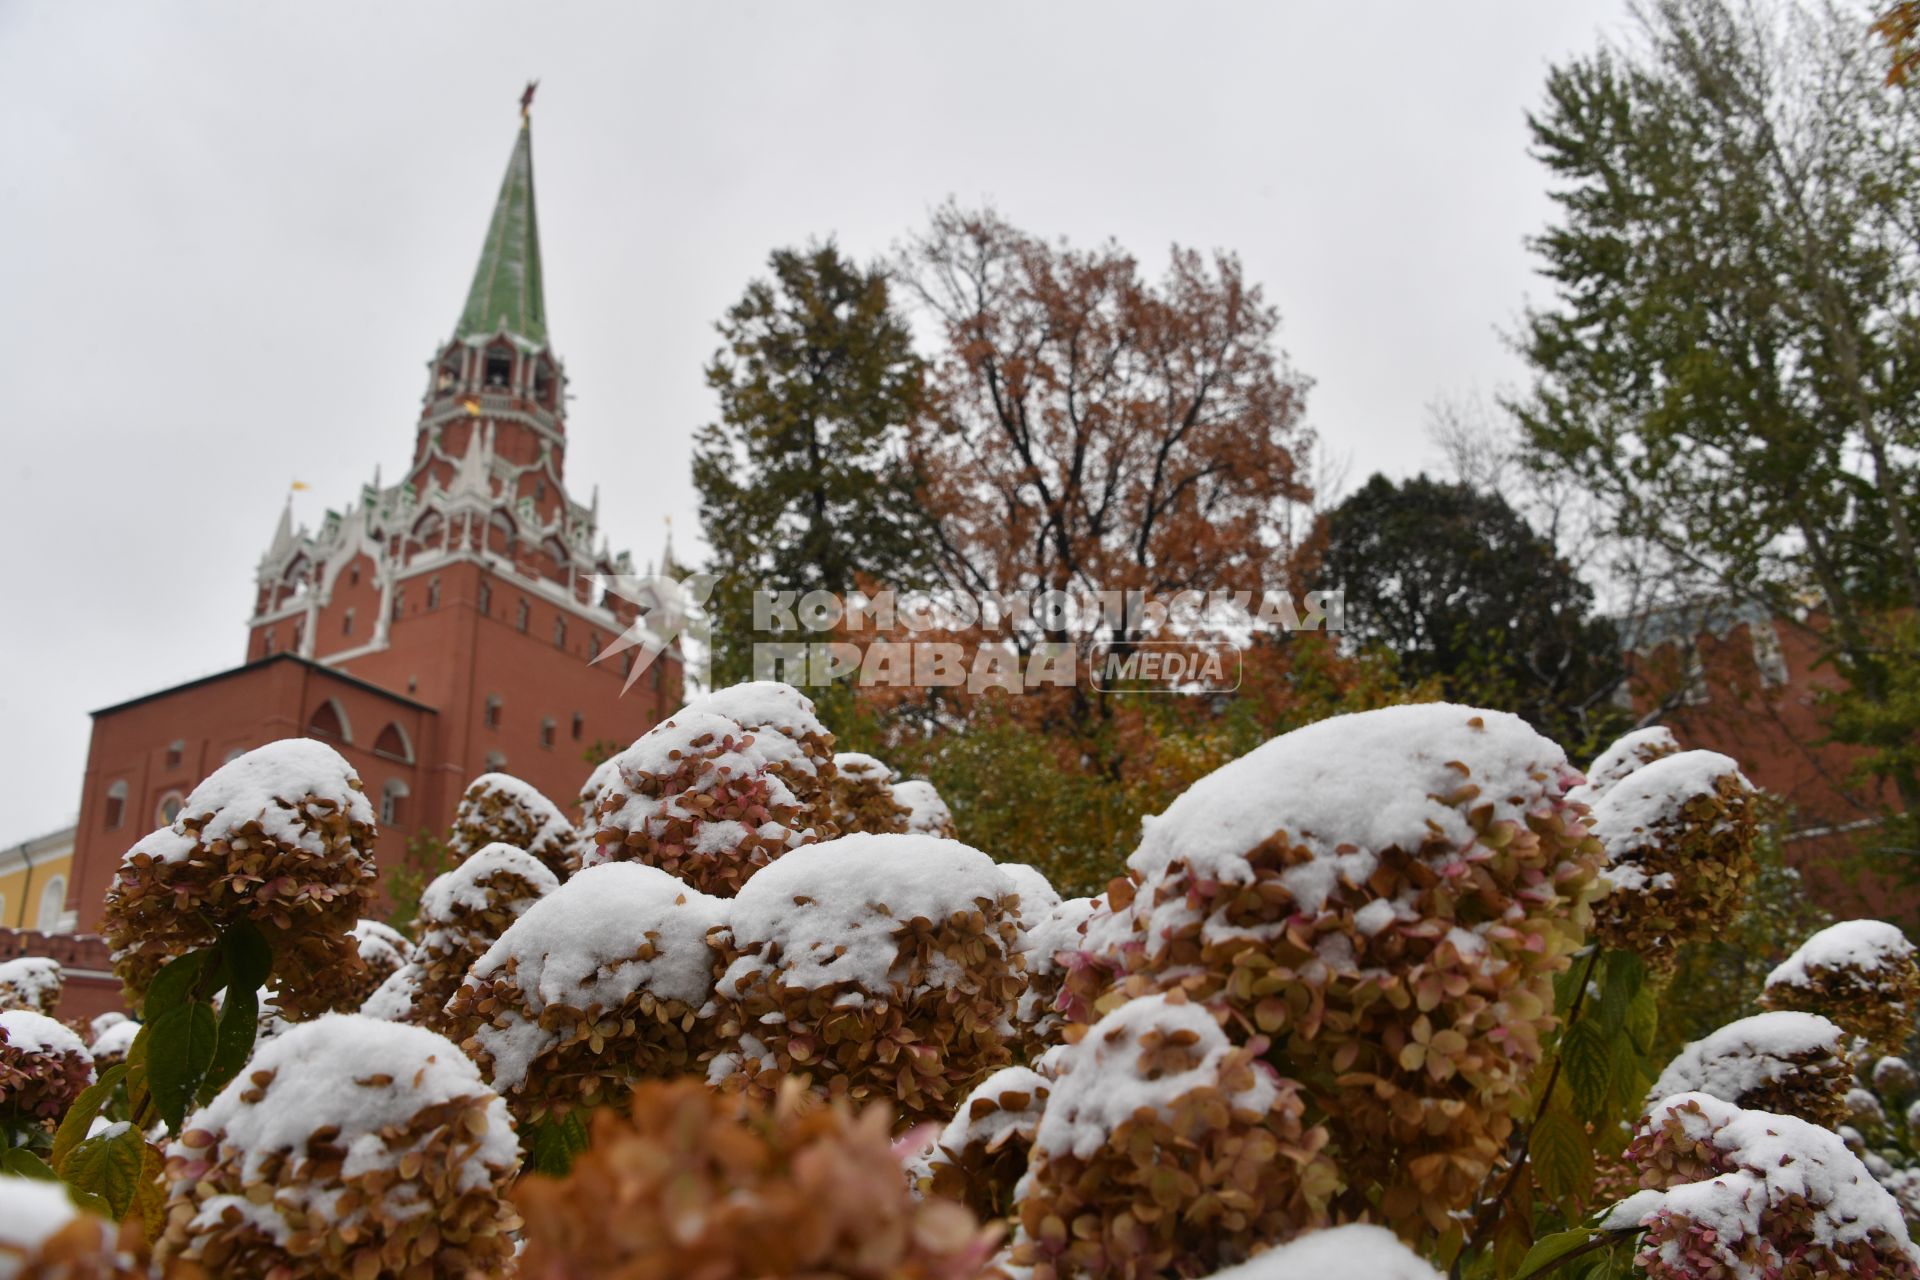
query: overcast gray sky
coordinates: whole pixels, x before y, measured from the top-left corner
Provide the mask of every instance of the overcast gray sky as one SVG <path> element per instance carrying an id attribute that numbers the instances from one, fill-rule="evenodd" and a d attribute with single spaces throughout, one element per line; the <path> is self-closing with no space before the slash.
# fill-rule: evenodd
<path id="1" fill-rule="evenodd" d="M 581 497 L 596 480 L 614 544 L 653 557 L 671 513 L 683 549 L 696 527 L 688 442 L 714 408 L 701 374 L 718 316 L 777 247 L 828 234 L 861 258 L 884 253 L 946 196 L 990 201 L 1022 228 L 1085 242 L 1115 237 L 1157 274 L 1170 243 L 1235 250 L 1282 311 L 1285 350 L 1314 381 L 1309 420 L 1358 480 L 1432 465 L 1423 407 L 1435 397 L 1513 384 L 1521 372 L 1501 341 L 1528 297 L 1544 296 L 1522 242 L 1547 219 L 1543 171 L 1528 157 L 1525 123 L 1549 65 L 1623 25 L 1621 0 L 1449 4 L 728 4 L 693 6 L 325 3 L 300 5 L 0 1 L 0 374 L 8 497 L 0 518 L 0 843 L 60 826 L 76 812 L 91 710 L 240 662 L 253 573 L 292 479 L 308 482 L 295 514 L 307 523 L 408 459 L 426 360 L 457 318 L 515 128 L 518 91 L 536 75 L 535 156 L 550 327 L 572 378 L 569 478 Z"/>

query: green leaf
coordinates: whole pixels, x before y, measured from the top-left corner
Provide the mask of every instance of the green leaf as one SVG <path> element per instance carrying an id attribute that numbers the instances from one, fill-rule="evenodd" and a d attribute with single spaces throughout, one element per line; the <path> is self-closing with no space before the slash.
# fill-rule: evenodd
<path id="1" fill-rule="evenodd" d="M 250 1058 L 256 1043 L 258 1022 L 258 988 L 238 988 L 230 986 L 226 992 L 218 1022 L 214 1050 L 197 1093 L 201 1102 L 209 1101 L 215 1092 L 236 1076 Z"/>
<path id="2" fill-rule="evenodd" d="M 1636 995 L 1630 1005 L 1624 1028 L 1642 1055 L 1649 1054 L 1653 1048 L 1659 1025 L 1659 1001 L 1651 987 L 1643 987 Z"/>
<path id="3" fill-rule="evenodd" d="M 1607 952 L 1597 1012 L 1608 1034 L 1617 1034 L 1623 1029 L 1631 1003 L 1644 986 L 1646 974 L 1644 962 L 1633 952 L 1621 950 Z"/>
<path id="4" fill-rule="evenodd" d="M 1612 1040 L 1613 1061 L 1609 1101 L 1614 1115 L 1638 1115 L 1651 1083 L 1643 1057 L 1629 1035 L 1622 1034 Z"/>
<path id="5" fill-rule="evenodd" d="M 1540 1185 L 1550 1198 L 1561 1201 L 1585 1197 L 1592 1179 L 1592 1156 L 1590 1142 L 1581 1122 L 1566 1111 L 1551 1108 L 1539 1118 L 1530 1135 L 1529 1149 Z"/>
<path id="6" fill-rule="evenodd" d="M 0 1169 L 15 1175 L 49 1181 L 59 1181 L 58 1176 L 42 1158 L 26 1147 L 17 1147 L 0 1151 Z"/>
<path id="7" fill-rule="evenodd" d="M 56 1172 L 62 1172 L 66 1155 L 85 1139 L 93 1120 L 108 1100 L 114 1088 L 127 1073 L 127 1066 L 123 1063 L 109 1068 L 95 1083 L 84 1090 L 69 1108 L 54 1136 L 49 1163 Z"/>
<path id="8" fill-rule="evenodd" d="M 581 1111 L 575 1110 L 560 1118 L 545 1119 L 529 1127 L 526 1133 L 529 1169 L 556 1177 L 563 1177 L 570 1171 L 574 1158 L 588 1147 L 588 1133 Z"/>
<path id="9" fill-rule="evenodd" d="M 150 1025 L 166 1013 L 190 1001 L 208 964 L 216 959 L 213 949 L 199 949 L 173 959 L 161 968 L 149 985 L 142 1001 L 142 1020 Z"/>
<path id="10" fill-rule="evenodd" d="M 187 1004 L 174 1007 L 150 1024 L 151 1039 L 148 1050 L 148 1081 L 154 1104 L 172 1132 L 180 1133 L 187 1111 L 214 1055 L 216 1025 L 212 1009 L 204 1004 Z"/>
<path id="11" fill-rule="evenodd" d="M 1608 1097 L 1613 1065 L 1612 1051 L 1605 1032 L 1597 1021 L 1583 1019 L 1566 1030 L 1559 1051 L 1565 1074 L 1574 1095 L 1576 1105 L 1581 1117 L 1592 1118 L 1601 1115 Z"/>
<path id="12" fill-rule="evenodd" d="M 1587 1243 L 1593 1233 L 1591 1228 L 1579 1227 L 1544 1237 L 1534 1243 L 1515 1274 L 1514 1280 L 1525 1280 Z"/>
<path id="13" fill-rule="evenodd" d="M 235 990 L 256 991 L 264 984 L 271 972 L 272 954 L 265 937 L 251 920 L 243 917 L 227 927 L 220 944 L 226 961 L 229 995 Z"/>
<path id="14" fill-rule="evenodd" d="M 149 1027 L 143 1024 L 128 1050 L 124 1065 L 128 1068 L 125 1080 L 128 1103 L 128 1115 L 137 1125 L 141 1125 L 143 1112 L 151 1102 L 146 1065 L 150 1033 Z"/>
<path id="15" fill-rule="evenodd" d="M 64 1167 L 65 1181 L 76 1190 L 99 1197 L 108 1205 L 110 1219 L 116 1221 L 125 1216 L 135 1200 L 145 1163 L 143 1153 L 145 1143 L 139 1132 L 129 1124 L 115 1132 L 87 1139 L 76 1146 L 68 1156 Z"/>

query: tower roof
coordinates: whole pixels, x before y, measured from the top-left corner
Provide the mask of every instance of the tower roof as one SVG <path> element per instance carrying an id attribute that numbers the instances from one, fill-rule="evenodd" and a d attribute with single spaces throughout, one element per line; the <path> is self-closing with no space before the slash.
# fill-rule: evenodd
<path id="1" fill-rule="evenodd" d="M 533 181 L 530 124 L 525 115 L 502 183 L 482 252 L 456 332 L 456 338 L 485 337 L 504 329 L 532 346 L 547 346 L 548 339 Z"/>

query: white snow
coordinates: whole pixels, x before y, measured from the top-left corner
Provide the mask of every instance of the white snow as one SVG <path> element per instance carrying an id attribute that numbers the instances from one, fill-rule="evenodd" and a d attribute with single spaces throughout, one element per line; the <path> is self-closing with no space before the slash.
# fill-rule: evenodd
<path id="1" fill-rule="evenodd" d="M 1018 914 L 1023 930 L 1038 926 L 1061 902 L 1060 896 L 1042 872 L 1029 864 L 1016 862 L 1004 862 L 997 864 L 1002 874 L 1012 881 L 1019 898 Z"/>
<path id="2" fill-rule="evenodd" d="M 1213 1274 L 1208 1280 L 1442 1280 L 1442 1273 L 1418 1256 L 1383 1226 L 1353 1223 L 1309 1233 L 1268 1250 L 1239 1265 Z"/>
<path id="3" fill-rule="evenodd" d="M 254 749 L 218 769 L 195 788 L 184 803 L 172 829 L 184 833 L 186 819 L 208 818 L 198 836 L 204 843 L 234 836 L 245 824 L 256 820 L 265 834 L 282 843 L 299 846 L 320 857 L 325 851 L 321 842 L 304 820 L 296 802 L 318 813 L 343 810 L 352 821 L 374 827 L 374 814 L 364 791 L 350 784 L 359 781 L 356 772 L 334 748 L 310 738 L 282 739 Z M 307 801 L 308 795 L 332 807 Z"/>
<path id="4" fill-rule="evenodd" d="M 406 963 L 412 958 L 413 945 L 402 933 L 383 922 L 370 919 L 359 919 L 351 931 L 356 940 L 358 952 L 362 959 L 370 964 L 382 964 L 397 967 Z"/>
<path id="5" fill-rule="evenodd" d="M 1078 1043 L 1062 1046 L 1045 1057 L 1053 1076 L 1049 1098 L 1035 1137 L 1035 1149 L 1056 1156 L 1069 1154 L 1084 1160 L 1099 1152 L 1117 1126 L 1141 1112 L 1162 1113 L 1181 1096 L 1203 1086 L 1217 1086 L 1222 1063 L 1233 1051 L 1233 1044 L 1202 1005 L 1173 1002 L 1159 995 L 1139 998 L 1118 1006 L 1093 1025 Z M 1157 1073 L 1143 1065 L 1141 1038 L 1149 1032 L 1190 1032 L 1197 1038 L 1191 1050 L 1197 1062 L 1186 1070 Z M 1279 1093 L 1269 1073 L 1256 1069 L 1250 1086 L 1228 1097 L 1233 1105 L 1252 1111 L 1267 1111 Z"/>
<path id="6" fill-rule="evenodd" d="M 1014 884 L 986 855 L 959 842 L 926 835 L 857 833 L 795 849 L 756 873 L 738 892 L 727 923 L 737 948 L 762 943 L 761 954 L 737 959 L 720 982 L 730 992 L 756 971 L 777 970 L 782 986 L 812 989 L 846 982 L 876 993 L 888 987 L 900 947 L 893 935 L 903 922 L 918 918 L 938 922 L 1014 891 Z"/>
<path id="7" fill-rule="evenodd" d="M 1768 974 L 1765 986 L 1808 986 L 1813 968 L 1869 972 L 1910 963 L 1916 949 L 1897 926 L 1880 920 L 1862 919 L 1838 923 L 1820 931 L 1808 938 L 1792 956 Z"/>
<path id="8" fill-rule="evenodd" d="M 521 910 L 536 897 L 552 892 L 560 884 L 553 872 L 531 855 L 511 845 L 496 842 L 484 846 L 451 870 L 436 878 L 422 893 L 419 905 L 422 919 L 430 923 L 443 923 L 451 920 L 457 907 L 475 911 L 485 909 L 490 895 L 484 882 L 497 875 L 516 876 L 530 887 L 531 895 L 516 894 L 509 902 Z"/>
<path id="9" fill-rule="evenodd" d="M 51 1237 L 80 1213 L 68 1196 L 64 1183 L 10 1175 L 0 1175 L 0 1244 L 28 1253 L 35 1252 Z M 12 1280 L 21 1270 L 19 1263 L 0 1251 L 0 1280 Z M 105 1223 L 101 1226 L 103 1246 L 111 1239 Z"/>
<path id="10" fill-rule="evenodd" d="M 1592 763 L 1586 772 L 1587 783 L 1570 793 L 1568 797 L 1591 805 L 1618 782 L 1644 766 L 1643 755 L 1649 751 L 1671 754 L 1680 751 L 1680 744 L 1672 731 L 1660 725 L 1630 731 L 1610 745 Z"/>
<path id="11" fill-rule="evenodd" d="M 1797 1118 L 1743 1109 L 1703 1093 L 1685 1093 L 1660 1101 L 1642 1127 L 1661 1123 L 1669 1115 L 1677 1116 L 1690 1139 L 1710 1143 L 1734 1168 L 1721 1176 L 1664 1190 L 1643 1190 L 1614 1205 L 1599 1224 L 1610 1231 L 1650 1225 L 1658 1214 L 1683 1215 L 1714 1234 L 1693 1236 L 1693 1250 L 1711 1250 L 1733 1275 L 1745 1275 L 1732 1251 L 1742 1238 L 1758 1234 L 1762 1212 L 1792 1197 L 1802 1197 L 1814 1212 L 1813 1237 L 1824 1244 L 1863 1242 L 1878 1230 L 1920 1266 L 1920 1254 L 1909 1242 L 1899 1206 L 1836 1134 Z M 1700 1115 L 1680 1110 L 1688 1102 L 1700 1106 Z"/>
<path id="12" fill-rule="evenodd" d="M 843 776 L 854 779 L 875 781 L 884 784 L 892 777 L 892 770 L 883 762 L 869 754 L 854 752 L 843 752 L 834 754 L 833 759 L 837 772 Z"/>
<path id="13" fill-rule="evenodd" d="M 12 989 L 32 1007 L 39 1008 L 48 994 L 61 988 L 64 979 L 62 967 L 57 961 L 46 957 L 23 956 L 0 963 L 0 984 Z"/>
<path id="14" fill-rule="evenodd" d="M 534 1011 L 559 1002 L 575 1008 L 616 1008 L 639 989 L 697 1007 L 705 1003 L 712 991 L 713 956 L 705 935 L 724 920 L 730 904 L 697 891 L 667 872 L 643 864 L 621 862 L 585 869 L 525 911 L 469 970 L 467 983 L 488 979 L 514 959 L 516 984 Z M 494 1061 L 494 1078 L 503 1089 L 519 1085 L 532 1061 L 552 1043 L 552 1035 L 535 1021 L 514 1020 L 504 1027 L 484 1026 L 476 1034 Z M 651 941 L 656 953 L 650 961 L 632 958 L 644 941 Z"/>
<path id="15" fill-rule="evenodd" d="M 416 961 L 409 961 L 387 977 L 363 1003 L 358 1012 L 364 1016 L 392 1022 L 405 1022 L 411 1017 L 415 998 L 425 979 L 425 968 Z"/>
<path id="16" fill-rule="evenodd" d="M 920 779 L 910 779 L 892 784 L 892 795 L 896 803 L 907 810 L 908 833 L 913 834 L 939 834 L 953 829 L 953 817 L 950 809 L 931 782 Z"/>
<path id="17" fill-rule="evenodd" d="M 468 786 L 454 818 L 454 833 L 449 845 L 457 852 L 470 855 L 478 851 L 468 847 L 459 830 L 460 825 L 471 817 L 479 821 L 478 815 L 469 813 L 468 798 L 482 788 L 507 798 L 511 810 L 517 810 L 517 819 L 532 828 L 532 834 L 526 837 L 529 849 L 548 841 L 558 847 L 570 845 L 575 838 L 574 826 L 551 800 L 531 784 L 515 776 L 499 772 L 489 772 L 476 777 Z"/>
<path id="18" fill-rule="evenodd" d="M 826 735 L 825 727 L 817 718 L 812 701 L 792 685 L 776 681 L 754 681 L 741 683 L 694 698 L 679 714 L 700 713 L 724 717 L 750 729 L 768 728 L 790 738 Z"/>
<path id="19" fill-rule="evenodd" d="M 122 1021 L 108 1027 L 96 1037 L 90 1049 L 90 1055 L 96 1059 L 111 1056 L 124 1057 L 141 1030 L 140 1024 L 130 1021 Z"/>
<path id="20" fill-rule="evenodd" d="M 33 1010 L 18 1009 L 0 1012 L 0 1032 L 7 1044 L 25 1053 L 40 1054 L 76 1054 L 88 1061 L 92 1060 L 87 1047 L 74 1032 L 53 1018 Z"/>
<path id="21" fill-rule="evenodd" d="M 1792 1060 L 1795 1055 L 1822 1054 L 1844 1062 L 1845 1032 L 1826 1018 L 1802 1012 L 1768 1012 L 1735 1021 L 1688 1045 L 1668 1064 L 1648 1096 L 1649 1105 L 1680 1093 L 1701 1092 L 1731 1104 L 1747 1093 L 1797 1073 L 1800 1069 Z"/>
<path id="22" fill-rule="evenodd" d="M 941 1130 L 930 1158 L 936 1162 L 942 1160 L 941 1151 L 957 1156 L 970 1144 L 978 1144 L 987 1151 L 996 1150 L 1014 1137 L 1032 1140 L 1042 1109 L 1032 1101 L 1045 1098 L 1052 1086 L 1049 1080 L 1028 1067 L 1013 1066 L 998 1070 L 970 1092 L 959 1104 L 954 1118 Z M 998 1105 L 978 1118 L 972 1115 L 976 1102 L 990 1099 L 996 1102 L 1016 1092 L 1028 1095 L 1029 1103 L 1026 1107 L 1010 1110 Z"/>
<path id="23" fill-rule="evenodd" d="M 110 1011 L 95 1016 L 89 1023 L 89 1034 L 97 1041 L 100 1035 L 113 1026 L 131 1021 L 127 1014 L 116 1011 Z"/>
<path id="24" fill-rule="evenodd" d="M 457 1171 L 453 1183 L 462 1191 L 493 1182 L 496 1171 L 518 1167 L 520 1151 L 506 1106 L 483 1081 L 474 1065 L 446 1038 L 422 1028 L 350 1014 L 331 1014 L 293 1026 L 256 1050 L 246 1069 L 208 1104 L 189 1117 L 183 1131 L 202 1130 L 216 1134 L 223 1146 L 241 1155 L 243 1177 L 253 1182 L 273 1153 L 304 1155 L 310 1134 L 323 1127 L 338 1126 L 337 1144 L 348 1151 L 340 1175 L 348 1179 L 379 1169 L 396 1169 L 413 1145 L 391 1146 L 386 1135 L 400 1131 L 421 1109 L 463 1097 L 482 1098 L 487 1127 L 474 1154 Z M 300 1203 L 337 1227 L 361 1218 L 363 1209 L 336 1215 L 333 1201 L 340 1188 L 297 1181 L 280 1184 L 279 1200 L 259 1208 L 276 1220 L 282 1205 Z M 194 1164 L 208 1157 L 207 1151 L 174 1140 L 167 1153 Z M 260 1102 L 246 1102 L 242 1096 L 257 1087 L 251 1077 L 266 1070 L 275 1073 Z M 391 1197 L 413 1193 L 404 1182 L 390 1196 L 390 1205 L 403 1212 L 412 1205 Z M 285 1232 L 285 1223 L 274 1223 L 275 1235 Z"/>

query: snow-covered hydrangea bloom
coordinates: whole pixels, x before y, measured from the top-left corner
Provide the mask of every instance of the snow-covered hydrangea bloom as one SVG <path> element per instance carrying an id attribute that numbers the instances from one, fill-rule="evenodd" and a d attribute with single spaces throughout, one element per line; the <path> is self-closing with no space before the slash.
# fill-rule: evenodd
<path id="1" fill-rule="evenodd" d="M 1674 734 L 1664 726 L 1652 726 L 1629 732 L 1615 741 L 1598 755 L 1586 771 L 1586 782 L 1569 791 L 1569 800 L 1594 805 L 1609 789 L 1635 771 L 1656 760 L 1678 753 L 1683 749 Z"/>
<path id="2" fill-rule="evenodd" d="M 19 1009 L 0 1012 L 0 1121 L 18 1125 L 50 1125 L 58 1121 L 72 1101 L 96 1078 L 93 1060 L 82 1040 L 67 1027 L 46 1015 L 33 1010 Z"/>
<path id="3" fill-rule="evenodd" d="M 1738 1020 L 1685 1047 L 1664 1070 L 1648 1096 L 1648 1106 L 1680 1093 L 1699 1092 L 1746 1109 L 1796 1116 L 1831 1129 L 1847 1118 L 1852 1071 L 1843 1029 L 1825 1018 L 1811 1014 L 1785 1011 L 1764 1013 Z"/>
<path id="4" fill-rule="evenodd" d="M 221 927 L 243 917 L 258 925 L 273 951 L 272 983 L 288 1016 L 305 1017 L 333 1007 L 343 995 L 342 977 L 356 971 L 360 963 L 351 928 L 373 895 L 375 821 L 358 775 L 332 747 L 310 739 L 284 739 L 250 751 L 211 774 L 187 797 L 174 823 L 144 837 L 127 852 L 107 893 L 103 932 L 114 949 L 114 967 L 136 1003 L 166 960 L 213 943 Z"/>
<path id="5" fill-rule="evenodd" d="M 614 759 L 614 771 L 599 793 L 595 847 L 582 853 L 583 865 L 635 860 L 674 873 L 701 892 L 731 897 L 753 874 L 789 850 L 831 834 L 829 787 L 833 776 L 832 738 L 813 714 L 811 702 L 788 685 L 756 681 L 722 690 L 697 700 L 652 729 Z"/>
<path id="6" fill-rule="evenodd" d="M 835 772 L 829 791 L 831 802 L 831 821 L 837 833 L 899 833 L 908 830 L 909 811 L 895 800 L 891 784 L 892 770 L 880 760 L 864 753 L 845 752 L 834 755 Z"/>
<path id="7" fill-rule="evenodd" d="M 1616 1204 L 1601 1222 L 1607 1229 L 1647 1231 L 1635 1260 L 1651 1280 L 1768 1280 L 1782 1276 L 1870 1275 L 1885 1280 L 1913 1280 L 1920 1275 L 1920 1254 L 1909 1241 L 1899 1205 L 1835 1133 L 1794 1117 L 1745 1110 L 1700 1092 L 1664 1099 L 1642 1123 L 1626 1154 L 1639 1171 L 1644 1189 Z"/>
<path id="8" fill-rule="evenodd" d="M 956 827 L 951 810 L 932 783 L 923 779 L 908 779 L 892 784 L 893 800 L 907 812 L 905 831 L 910 833 L 932 835 L 944 838 L 956 838 Z"/>
<path id="9" fill-rule="evenodd" d="M 529 783 L 505 773 L 491 772 L 479 776 L 469 784 L 455 813 L 447 845 L 456 858 L 468 858 L 494 843 L 503 843 L 525 851 L 544 864 L 557 879 L 563 880 L 576 869 L 579 850 L 575 828 L 556 804 Z"/>
<path id="10" fill-rule="evenodd" d="M 1018 1226 L 1010 1259 L 1038 1280 L 1085 1274 L 1130 1277 L 1193 1274 L 1241 1261 L 1256 1250 L 1323 1223 L 1341 1175 L 1325 1154 L 1326 1130 L 1305 1125 L 1300 1091 L 1259 1061 L 1263 1041 L 1236 1046 L 1220 1026 L 1217 1014 L 1175 992 L 1127 1001 L 1104 1016 L 1077 1041 L 1049 1053 L 1042 1071 L 1051 1083 L 1033 1135 L 1031 1163 L 1015 1194 Z"/>
<path id="11" fill-rule="evenodd" d="M 340 1002 L 341 1008 L 358 1008 L 394 974 L 414 959 L 414 945 L 405 935 L 382 921 L 361 918 L 350 930 L 364 971 L 354 976 Z"/>
<path id="12" fill-rule="evenodd" d="M 1207 1280 L 1367 1280 L 1443 1280 L 1442 1274 L 1383 1227 L 1361 1223 L 1353 1223 L 1312 1232 L 1262 1253 L 1240 1265 L 1216 1273 Z"/>
<path id="13" fill-rule="evenodd" d="M 62 1183 L 0 1174 L 0 1280 L 145 1280 L 150 1276 L 145 1245 L 136 1216 L 121 1230 L 105 1219 L 76 1208 Z"/>
<path id="14" fill-rule="evenodd" d="M 1012 1012 L 1024 989 L 1012 882 L 984 854 L 955 841 L 909 834 L 855 834 L 798 849 L 758 873 L 734 899 L 724 927 L 713 934 L 723 970 L 714 992 L 719 1034 L 731 1047 L 712 1062 L 710 1077 L 769 1097 L 784 1077 L 798 1075 L 831 1092 L 891 1101 L 905 1120 L 945 1119 L 968 1089 L 1011 1060 Z"/>
<path id="15" fill-rule="evenodd" d="M 1023 930 L 1021 939 L 1028 983 L 1016 1010 L 1016 1022 L 1033 1048 L 1056 1042 L 1069 1019 L 1059 1006 L 1068 973 L 1086 946 L 1085 931 L 1088 922 L 1105 907 L 1103 898 L 1076 898 L 1058 902 Z M 1026 918 L 1026 894 L 1022 893 L 1022 916 Z"/>
<path id="16" fill-rule="evenodd" d="M 689 1073 L 713 1049 L 709 1019 L 699 1016 L 712 991 L 715 960 L 707 935 L 723 920 L 728 903 L 700 893 L 662 870 L 632 862 L 586 868 L 526 911 L 473 964 L 447 1007 L 447 1024 L 491 1081 L 524 1119 L 617 1099 L 635 1080 Z"/>
<path id="17" fill-rule="evenodd" d="M 367 1014 L 444 1030 L 444 1008 L 464 979 L 470 966 L 529 908 L 558 888 L 560 881 L 546 865 L 523 850 L 500 842 L 482 847 L 428 885 L 421 896 L 415 925 L 420 940 L 409 962 L 396 970 L 361 1008 Z"/>
<path id="18" fill-rule="evenodd" d="M 890 1140 L 887 1111 L 878 1105 L 857 1114 L 843 1099 L 824 1104 L 793 1083 L 770 1101 L 715 1093 L 695 1080 L 648 1083 L 634 1092 L 630 1120 L 607 1108 L 594 1116 L 591 1141 L 565 1178 L 526 1178 L 514 1192 L 527 1224 L 519 1274 L 530 1277 L 848 1277 L 852 1280 L 974 1280 L 991 1254 L 994 1238 L 963 1207 L 938 1197 L 918 1198 L 910 1192 Z"/>
<path id="19" fill-rule="evenodd" d="M 1920 970 L 1914 946 L 1896 925 L 1870 919 L 1841 922 L 1815 933 L 1790 957 L 1768 975 L 1760 1002 L 1767 1008 L 1804 1010 L 1823 1014 L 1882 1052 L 1898 1051 L 1913 1033 L 1916 1014 L 1920 1014 Z"/>
<path id="20" fill-rule="evenodd" d="M 1349 1183 L 1340 1212 L 1380 1217 L 1398 1229 L 1445 1231 L 1507 1149 L 1514 1103 L 1528 1087 L 1554 1021 L 1552 979 L 1584 941 L 1601 849 L 1567 791 L 1581 780 L 1560 749 L 1514 715 L 1449 704 L 1423 704 L 1334 717 L 1279 737 L 1196 782 L 1161 815 L 1148 820 L 1126 877 L 1108 886 L 1107 905 L 1089 919 L 1061 1004 L 1082 1022 L 1112 985 L 1127 993 L 1174 989 L 1230 1006 L 1240 1024 L 1271 1038 L 1274 1066 L 1307 1082 Z"/>
<path id="21" fill-rule="evenodd" d="M 190 1118 L 166 1151 L 168 1218 L 157 1252 L 163 1265 L 179 1260 L 218 1275 L 309 1277 L 501 1274 L 509 1270 L 518 1220 L 505 1195 L 520 1166 L 520 1151 L 506 1106 L 454 1044 L 429 1030 L 352 1015 L 331 1015 L 294 1026 L 259 1049 L 240 1074 Z"/>
<path id="22" fill-rule="evenodd" d="M 1601 880 L 1607 892 L 1594 907 L 1595 936 L 1608 947 L 1633 951 L 1657 969 L 1670 968 L 1680 945 L 1714 936 L 1734 917 L 1752 866 L 1752 849 L 1757 834 L 1758 794 L 1730 757 L 1697 749 L 1660 756 L 1613 783 L 1592 805 L 1592 827 L 1609 855 Z"/>
<path id="23" fill-rule="evenodd" d="M 943 1127 L 913 1172 L 927 1190 L 966 1205 L 983 1220 L 1006 1217 L 1012 1212 L 1014 1189 L 1027 1171 L 1033 1141 L 1051 1084 L 1049 1077 L 1029 1067 L 1013 1066 L 997 1070 L 963 1099 L 952 1120 Z"/>
<path id="24" fill-rule="evenodd" d="M 141 1030 L 140 1024 L 128 1020 L 112 1024 L 97 1036 L 88 1048 L 97 1072 L 103 1072 L 110 1067 L 125 1061 L 127 1053 Z"/>
<path id="25" fill-rule="evenodd" d="M 57 1007 L 64 984 L 64 971 L 57 961 L 47 957 L 23 956 L 0 963 L 0 1010 L 22 1008 L 52 1015 Z"/>

